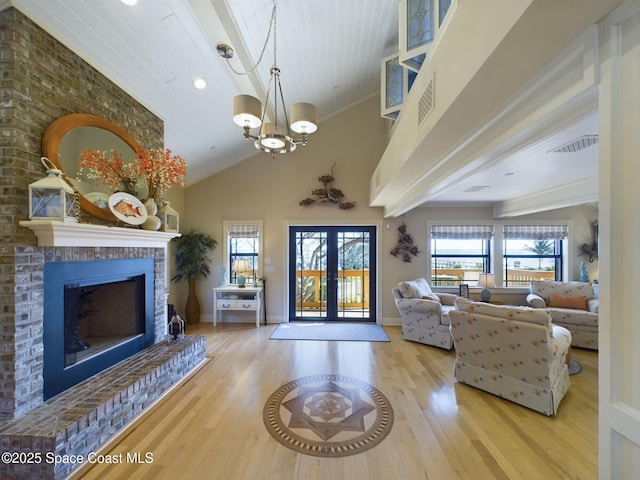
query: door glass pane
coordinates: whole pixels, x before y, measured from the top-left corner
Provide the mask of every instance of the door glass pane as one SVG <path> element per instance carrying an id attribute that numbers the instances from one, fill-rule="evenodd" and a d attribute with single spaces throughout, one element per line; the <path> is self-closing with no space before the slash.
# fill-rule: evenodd
<path id="1" fill-rule="evenodd" d="M 369 279 L 370 265 L 369 253 L 370 249 L 370 233 L 354 231 L 350 232 L 342 231 L 338 233 L 338 317 L 359 318 L 369 318 L 370 278 Z"/>
<path id="2" fill-rule="evenodd" d="M 327 232 L 321 231 L 298 231 L 296 235 L 296 290 L 295 294 L 296 302 L 296 317 L 326 317 L 327 313 L 326 296 L 327 274 Z"/>

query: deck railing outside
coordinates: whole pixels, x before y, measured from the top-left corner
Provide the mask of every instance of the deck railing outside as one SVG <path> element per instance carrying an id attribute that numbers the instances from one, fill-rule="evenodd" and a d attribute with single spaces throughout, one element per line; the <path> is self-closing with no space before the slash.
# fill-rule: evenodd
<path id="1" fill-rule="evenodd" d="M 342 308 L 348 308 L 367 309 L 369 305 L 369 293 L 368 289 L 369 281 L 369 270 L 340 270 L 338 273 L 339 278 L 338 287 L 338 305 Z M 298 289 L 297 296 L 297 303 L 298 307 L 307 308 L 319 308 L 325 305 L 326 301 L 326 281 L 327 272 L 323 270 L 297 270 Z"/>
<path id="2" fill-rule="evenodd" d="M 432 275 L 432 286 L 456 286 L 460 284 L 467 284 L 474 287 L 478 281 L 479 275 L 483 271 L 479 269 L 461 268 L 439 268 L 436 275 Z M 528 270 L 511 268 L 507 270 L 507 284 L 510 286 L 528 286 L 532 280 L 555 280 L 555 272 L 544 270 Z"/>

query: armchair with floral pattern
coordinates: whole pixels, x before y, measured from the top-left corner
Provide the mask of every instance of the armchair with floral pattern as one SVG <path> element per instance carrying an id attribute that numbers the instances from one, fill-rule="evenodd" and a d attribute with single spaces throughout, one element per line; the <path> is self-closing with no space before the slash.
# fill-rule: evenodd
<path id="1" fill-rule="evenodd" d="M 532 409 L 549 416 L 557 414 L 559 404 L 570 386 L 567 359 L 571 343 L 571 334 L 566 328 L 552 324 L 550 312 L 526 307 L 497 306 L 458 298 L 455 303 L 457 309 L 450 312 L 451 328 L 456 354 L 454 373 L 456 380 Z"/>
<path id="2" fill-rule="evenodd" d="M 402 339 L 409 340 L 450 350 L 453 344 L 449 330 L 449 312 L 455 308 L 454 303 L 457 296 L 452 294 L 433 292 L 424 277 L 415 280 L 400 282 L 392 291 L 395 303 L 401 316 L 402 326 Z"/>

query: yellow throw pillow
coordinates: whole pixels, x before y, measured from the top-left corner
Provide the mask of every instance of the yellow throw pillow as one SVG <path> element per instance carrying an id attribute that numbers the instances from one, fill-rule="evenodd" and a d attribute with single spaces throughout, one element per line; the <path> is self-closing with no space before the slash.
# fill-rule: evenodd
<path id="1" fill-rule="evenodd" d="M 549 306 L 552 307 L 574 309 L 576 309 L 588 311 L 587 301 L 585 296 L 565 296 L 557 294 L 552 294 L 550 297 L 550 302 Z"/>

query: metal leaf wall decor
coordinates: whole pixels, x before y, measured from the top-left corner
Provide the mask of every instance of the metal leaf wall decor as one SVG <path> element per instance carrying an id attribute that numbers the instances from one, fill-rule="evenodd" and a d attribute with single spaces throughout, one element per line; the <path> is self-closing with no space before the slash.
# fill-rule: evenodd
<path id="1" fill-rule="evenodd" d="M 412 260 L 411 255 L 417 256 L 419 252 L 418 248 L 413 243 L 413 237 L 407 231 L 407 227 L 404 223 L 397 229 L 400 233 L 398 242 L 394 248 L 390 252 L 393 256 L 402 258 L 404 262 L 411 262 Z"/>
<path id="2" fill-rule="evenodd" d="M 299 202 L 299 206 L 308 206 L 314 204 L 335 204 L 341 209 L 347 210 L 356 206 L 355 202 L 350 202 L 345 200 L 343 192 L 339 189 L 332 186 L 335 179 L 333 176 L 333 171 L 335 166 L 335 162 L 331 168 L 331 174 L 318 177 L 318 180 L 323 184 L 322 188 L 315 189 L 311 192 L 314 197 L 307 197 Z"/>

